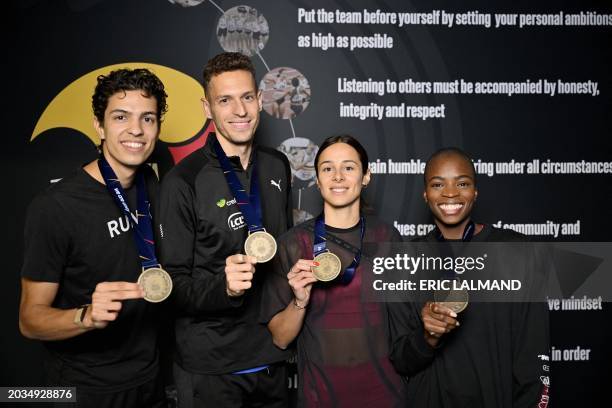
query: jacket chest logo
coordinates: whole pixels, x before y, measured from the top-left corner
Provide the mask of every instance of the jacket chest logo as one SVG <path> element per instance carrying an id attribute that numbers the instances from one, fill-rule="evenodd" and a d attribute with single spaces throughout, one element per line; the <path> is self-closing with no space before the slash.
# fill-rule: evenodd
<path id="1" fill-rule="evenodd" d="M 229 228 L 235 231 L 245 227 L 246 225 L 244 218 L 241 212 L 237 212 L 233 213 L 228 217 L 227 222 Z"/>

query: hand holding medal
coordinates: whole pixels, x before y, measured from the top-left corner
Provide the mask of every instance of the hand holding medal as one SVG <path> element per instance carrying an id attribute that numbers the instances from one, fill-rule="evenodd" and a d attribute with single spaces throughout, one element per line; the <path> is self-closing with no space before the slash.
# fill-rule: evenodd
<path id="1" fill-rule="evenodd" d="M 423 322 L 427 342 L 433 347 L 436 346 L 441 336 L 451 331 L 460 325 L 456 319 L 458 315 L 452 310 L 445 306 L 432 302 L 426 302 L 421 311 L 421 318 Z"/>
<path id="2" fill-rule="evenodd" d="M 293 292 L 295 301 L 294 302 L 295 306 L 300 309 L 304 309 L 308 305 L 312 286 L 318 279 L 313 272 L 314 268 L 320 266 L 316 261 L 312 260 L 299 259 L 292 267 L 287 275 L 288 282 Z"/>
<path id="3" fill-rule="evenodd" d="M 432 346 L 436 345 L 441 335 L 449 332 L 461 324 L 456 320 L 458 313 L 464 311 L 469 302 L 469 294 L 467 290 L 463 289 L 452 289 L 450 290 L 438 290 L 434 291 L 434 302 L 427 302 L 421 311 L 421 316 L 424 324 L 427 340 Z M 475 224 L 470 220 L 466 225 L 463 232 L 461 242 L 470 242 L 473 237 L 475 230 Z M 441 243 L 447 242 L 442 233 L 438 230 L 436 234 L 436 240 Z M 454 280 L 460 281 L 459 276 L 453 271 L 447 278 Z M 452 248 L 443 246 L 442 249 L 447 251 Z"/>
<path id="4" fill-rule="evenodd" d="M 241 254 L 238 254 L 227 257 L 225 270 L 226 280 L 226 291 L 228 296 L 235 297 L 243 295 L 246 290 L 251 288 L 255 270 L 255 265 L 258 261 L 256 257 Z"/>

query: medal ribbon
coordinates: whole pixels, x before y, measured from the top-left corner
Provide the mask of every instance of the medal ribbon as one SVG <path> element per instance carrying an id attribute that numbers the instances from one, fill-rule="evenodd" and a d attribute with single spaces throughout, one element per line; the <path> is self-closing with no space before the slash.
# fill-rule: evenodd
<path id="1" fill-rule="evenodd" d="M 464 231 L 462 235 L 462 241 L 465 242 L 469 242 L 472 240 L 475 230 L 475 224 L 471 219 L 464 229 Z M 436 227 L 435 236 L 437 241 L 441 242 L 445 242 L 447 241 L 440 230 Z"/>
<path id="2" fill-rule="evenodd" d="M 464 231 L 462 235 L 462 242 L 470 242 L 474 236 L 475 228 L 476 227 L 474 222 L 470 220 L 468 224 L 465 226 Z M 447 242 L 441 231 L 436 227 L 435 235 L 437 242 Z M 450 272 L 446 275 L 451 277 L 455 279 L 459 279 L 459 277 L 455 271 L 452 271 L 452 275 Z"/>
<path id="3" fill-rule="evenodd" d="M 155 245 L 150 210 L 150 204 L 147 193 L 143 171 L 139 169 L 136 174 L 137 202 L 137 209 L 135 218 L 130 211 L 126 195 L 115 173 L 102 153 L 98 161 L 98 166 L 107 188 L 122 213 L 128 218 L 134 232 L 134 237 L 143 269 L 159 266 L 155 253 Z"/>
<path id="4" fill-rule="evenodd" d="M 250 193 L 247 197 L 246 191 L 237 176 L 227 156 L 216 139 L 213 143 L 217 156 L 228 185 L 247 224 L 250 233 L 262 230 L 264 230 L 262 220 L 259 184 L 255 153 L 252 163 L 252 168 Z"/>
<path id="5" fill-rule="evenodd" d="M 324 215 L 322 212 L 315 220 L 313 251 L 314 257 L 322 253 L 327 251 L 327 236 L 324 219 Z M 349 284 L 352 280 L 354 276 L 361 259 L 364 235 L 365 235 L 365 220 L 363 216 L 360 219 L 360 246 L 351 263 L 341 275 L 340 282 L 345 285 Z"/>

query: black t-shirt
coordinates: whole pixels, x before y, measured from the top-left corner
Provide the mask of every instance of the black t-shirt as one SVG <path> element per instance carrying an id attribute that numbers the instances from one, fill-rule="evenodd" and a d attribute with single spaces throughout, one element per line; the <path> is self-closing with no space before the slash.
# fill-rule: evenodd
<path id="1" fill-rule="evenodd" d="M 268 328 L 258 322 L 261 287 L 268 274 L 271 263 L 257 264 L 252 286 L 242 297 L 230 298 L 226 292 L 225 265 L 228 256 L 244 252 L 244 244 L 248 231 L 245 220 L 229 187 L 212 144 L 216 140 L 214 135 L 210 135 L 206 145 L 181 161 L 163 179 L 160 200 L 160 228 L 162 232 L 161 251 L 163 264 L 172 277 L 174 287 L 171 299 L 176 311 L 176 362 L 190 372 L 205 374 L 226 374 L 284 360 L 288 354 L 274 346 Z M 292 225 L 292 214 L 289 163 L 284 155 L 276 150 L 254 145 L 249 165 L 244 171 L 238 157 L 228 157 L 242 185 L 249 192 L 253 171 L 253 163 L 257 164 L 263 226 L 268 232 L 277 238 Z"/>
<path id="2" fill-rule="evenodd" d="M 418 408 L 433 407 L 464 407 L 477 408 L 500 407 L 535 407 L 542 400 L 547 400 L 549 377 L 549 326 L 547 305 L 543 302 L 485 303 L 472 302 L 457 316 L 460 326 L 443 336 L 438 348 L 432 348 L 425 340 L 421 313 L 422 303 L 387 303 L 392 344 L 390 357 L 395 368 L 405 377 L 407 400 L 407 406 Z M 527 242 L 526 237 L 513 231 L 493 228 L 487 225 L 480 233 L 473 236 L 472 242 Z M 435 231 L 424 238 L 415 241 L 436 242 Z"/>
<path id="3" fill-rule="evenodd" d="M 129 220 L 122 214 L 104 185 L 94 179 L 81 168 L 76 173 L 52 185 L 36 197 L 29 207 L 25 229 L 25 244 L 22 277 L 37 281 L 59 283 L 58 292 L 52 304 L 54 308 L 67 309 L 90 303 L 97 283 L 108 281 L 125 281 L 136 282 L 142 270 Z M 162 306 L 139 299 L 124 301 L 117 319 L 103 329 L 93 330 L 66 340 L 43 342 L 48 351 L 47 372 L 48 381 L 57 385 L 72 385 L 110 392 L 127 389 L 145 382 L 156 376 L 158 364 L 156 344 L 158 322 Z M 152 171 L 146 168 L 147 191 L 152 207 L 157 194 L 157 181 Z M 126 191 L 131 210 L 135 212 L 136 186 Z"/>
<path id="4" fill-rule="evenodd" d="M 373 273 L 371 259 L 375 254 L 365 252 L 351 282 L 345 285 L 333 281 L 328 283 L 318 282 L 314 284 L 302 329 L 297 338 L 299 401 L 299 406 L 372 407 L 397 407 L 401 401 L 401 381 L 388 360 L 388 336 L 386 332 L 386 317 L 383 303 L 363 302 L 362 285 L 366 285 Z M 267 323 L 293 300 L 293 293 L 287 281 L 287 274 L 298 259 L 313 259 L 313 236 L 314 220 L 310 220 L 288 231 L 280 239 L 273 277 L 266 282 L 262 304 L 261 321 Z M 360 224 L 344 230 L 327 226 L 327 248 L 341 259 L 343 270 L 351 264 L 355 253 L 334 242 L 328 235 L 335 236 L 357 249 L 360 245 L 361 233 Z M 373 217 L 365 217 L 366 228 L 364 244 L 401 241 L 401 237 L 394 228 Z"/>

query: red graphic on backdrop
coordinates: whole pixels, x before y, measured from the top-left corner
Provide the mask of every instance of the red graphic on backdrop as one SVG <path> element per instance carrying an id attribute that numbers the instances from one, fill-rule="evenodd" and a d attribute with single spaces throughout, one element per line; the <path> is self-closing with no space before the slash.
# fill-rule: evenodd
<path id="1" fill-rule="evenodd" d="M 197 135 L 183 143 L 179 145 L 168 145 L 168 149 L 172 156 L 175 165 L 181 161 L 187 156 L 196 150 L 200 148 L 205 145 L 207 139 L 209 134 L 215 130 L 213 122 L 210 120 L 208 124 L 205 128 L 201 133 Z"/>

